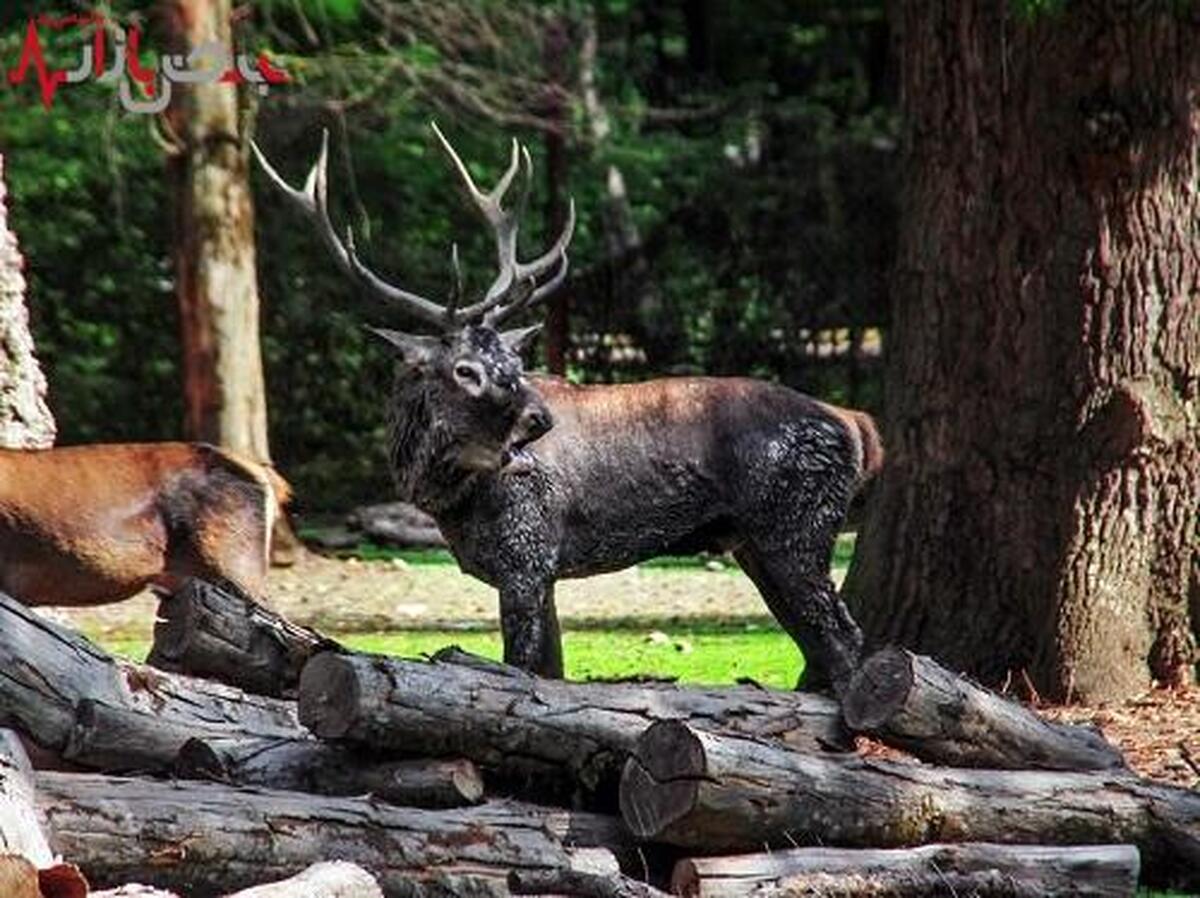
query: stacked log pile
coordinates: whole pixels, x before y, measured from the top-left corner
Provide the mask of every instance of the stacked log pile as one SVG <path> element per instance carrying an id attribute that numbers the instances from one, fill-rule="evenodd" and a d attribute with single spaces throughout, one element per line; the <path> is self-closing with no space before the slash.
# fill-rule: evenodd
<path id="1" fill-rule="evenodd" d="M 892 648 L 867 659 L 838 702 L 824 696 L 741 687 L 699 689 L 659 683 L 577 683 L 546 680 L 451 649 L 422 661 L 356 654 L 219 586 L 194 583 L 167 601 L 151 659 L 172 670 L 123 662 L 0 594 L 0 721 L 35 747 L 38 770 L 32 773 L 16 740 L 0 738 L 0 894 L 48 898 L 88 894 L 84 876 L 105 895 L 239 896 L 243 898 L 569 894 L 606 898 L 725 898 L 816 895 L 1132 895 L 1138 883 L 1200 887 L 1200 794 L 1139 779 L 1096 731 L 1056 725 L 919 657 Z M 905 750 L 912 760 L 883 760 L 854 753 L 854 732 Z"/>

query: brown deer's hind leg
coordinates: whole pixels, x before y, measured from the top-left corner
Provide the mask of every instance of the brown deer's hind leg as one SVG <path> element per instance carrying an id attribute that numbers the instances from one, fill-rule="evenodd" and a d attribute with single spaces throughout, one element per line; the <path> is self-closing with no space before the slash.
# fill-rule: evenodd
<path id="1" fill-rule="evenodd" d="M 167 579 L 176 581 L 166 587 L 177 586 L 180 578 L 193 576 L 219 584 L 227 583 L 256 599 L 264 597 L 268 564 L 270 513 L 265 503 L 271 494 L 259 483 L 230 480 L 193 495 L 193 513 L 172 534 L 172 547 Z"/>

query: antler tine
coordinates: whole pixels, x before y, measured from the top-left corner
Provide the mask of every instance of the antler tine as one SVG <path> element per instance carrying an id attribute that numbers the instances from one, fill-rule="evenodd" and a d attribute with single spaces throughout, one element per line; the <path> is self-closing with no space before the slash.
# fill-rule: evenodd
<path id="1" fill-rule="evenodd" d="M 457 243 L 454 242 L 451 249 L 451 264 L 453 281 L 450 298 L 445 308 L 444 317 L 447 325 L 453 325 L 456 320 L 456 310 L 463 296 L 463 279 L 461 270 Z"/>
<path id="2" fill-rule="evenodd" d="M 387 283 L 363 264 L 356 254 L 352 232 L 348 227 L 345 245 L 336 235 L 328 210 L 328 193 L 327 170 L 329 134 L 327 129 L 323 131 L 320 152 L 306 179 L 302 191 L 291 187 L 268 161 L 255 142 L 251 142 L 252 151 L 268 177 L 306 218 L 313 222 L 319 235 L 343 273 L 362 282 L 377 295 L 406 309 L 409 313 L 427 323 L 442 326 L 446 324 L 443 307 L 425 298 Z"/>
<path id="3" fill-rule="evenodd" d="M 516 275 L 517 279 L 536 278 L 551 268 L 560 257 L 565 258 L 565 251 L 571 240 L 576 222 L 576 213 L 574 200 L 572 197 L 569 201 L 567 220 L 562 231 L 552 246 L 542 255 L 528 263 L 516 263 Z"/>
<path id="4" fill-rule="evenodd" d="M 526 286 L 524 292 L 505 305 L 501 305 L 488 313 L 483 320 L 490 326 L 498 326 L 519 312 L 534 306 L 548 297 L 562 285 L 569 271 L 569 256 L 563 251 L 559 269 L 549 280 L 534 289 L 535 281 L 531 278 L 518 282 Z"/>

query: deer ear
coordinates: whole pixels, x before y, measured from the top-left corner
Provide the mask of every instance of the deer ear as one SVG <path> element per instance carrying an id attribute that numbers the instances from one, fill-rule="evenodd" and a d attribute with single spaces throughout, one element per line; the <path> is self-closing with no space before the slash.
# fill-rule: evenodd
<path id="1" fill-rule="evenodd" d="M 408 334 L 393 330 L 368 326 L 367 330 L 388 343 L 400 361 L 413 368 L 417 368 L 432 361 L 441 341 L 435 337 Z"/>
<path id="2" fill-rule="evenodd" d="M 529 327 L 504 331 L 499 334 L 500 339 L 505 347 L 514 352 L 520 354 L 531 344 L 541 330 L 543 325 L 539 323 Z"/>

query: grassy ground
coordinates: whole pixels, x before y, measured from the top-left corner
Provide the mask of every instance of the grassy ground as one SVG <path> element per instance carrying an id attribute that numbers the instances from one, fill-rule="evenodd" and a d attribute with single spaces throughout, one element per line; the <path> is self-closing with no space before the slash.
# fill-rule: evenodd
<path id="1" fill-rule="evenodd" d="M 755 623 L 739 624 L 696 622 L 677 627 L 666 621 L 658 625 L 641 621 L 636 628 L 567 630 L 563 638 L 566 673 L 570 679 L 604 679 L 641 676 L 668 677 L 694 683 L 729 683 L 746 677 L 769 687 L 790 688 L 796 684 L 803 662 L 794 644 L 780 629 Z M 456 644 L 469 651 L 499 660 L 502 652 L 499 632 L 492 631 L 454 631 L 422 630 L 342 635 L 339 639 L 351 648 L 367 652 L 409 657 L 429 654 L 444 646 Z M 107 649 L 130 659 L 142 660 L 150 647 L 145 639 L 101 639 Z"/>

